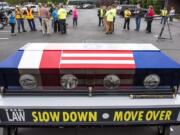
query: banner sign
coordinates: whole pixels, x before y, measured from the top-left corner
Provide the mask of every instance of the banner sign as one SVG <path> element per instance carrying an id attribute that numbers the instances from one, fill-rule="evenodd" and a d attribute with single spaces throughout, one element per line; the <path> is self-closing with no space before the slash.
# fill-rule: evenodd
<path id="1" fill-rule="evenodd" d="M 1 122 L 12 123 L 30 123 L 34 125 L 42 124 L 57 125 L 69 125 L 67 124 L 75 125 L 79 125 L 104 124 L 116 124 L 116 125 L 132 123 L 156 123 L 160 122 L 165 123 L 179 121 L 179 109 L 171 108 L 170 109 L 164 108 L 159 109 L 154 108 L 152 109 L 147 108 L 135 109 L 23 109 L 13 108 L 10 108 L 6 109 L 1 109 L 0 111 L 1 115 L 0 116 Z"/>

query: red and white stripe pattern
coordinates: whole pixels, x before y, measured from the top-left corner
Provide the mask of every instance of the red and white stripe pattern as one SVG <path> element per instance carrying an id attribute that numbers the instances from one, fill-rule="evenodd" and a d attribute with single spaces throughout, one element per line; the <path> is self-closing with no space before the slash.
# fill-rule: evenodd
<path id="1" fill-rule="evenodd" d="M 44 87 L 49 86 L 59 86 L 60 88 L 60 78 L 64 73 L 64 71 L 67 71 L 70 75 L 70 73 L 79 76 L 78 74 L 81 74 L 79 80 L 83 79 L 86 75 L 86 80 L 88 75 L 80 73 L 84 70 L 88 71 L 88 70 L 92 72 L 90 76 L 95 76 L 97 79 L 97 85 L 100 85 L 104 77 L 109 74 L 113 74 L 112 71 L 117 70 L 117 74 L 120 78 L 123 85 L 132 85 L 133 81 L 133 75 L 135 71 L 135 62 L 133 57 L 133 53 L 132 51 L 122 50 L 124 51 L 116 50 L 118 51 L 110 50 L 111 51 L 105 50 L 101 51 L 101 50 L 96 51 L 86 50 L 76 50 L 72 51 L 68 50 L 45 50 L 41 51 L 24 51 L 22 58 L 18 67 L 20 75 L 21 74 L 26 74 L 26 73 L 35 75 L 38 81 L 38 84 Z M 73 72 L 79 70 L 81 72 Z M 96 77 L 96 73 L 98 74 Z M 122 71 L 124 70 L 125 72 Z M 73 71 L 72 73 L 70 72 Z"/>
<path id="2" fill-rule="evenodd" d="M 76 51 L 63 51 L 61 57 L 60 64 L 60 68 L 81 69 L 134 69 L 135 67 L 135 62 L 133 56 L 133 52 L 131 51 L 90 51 L 84 50 L 78 51 L 74 50 Z"/>
<path id="3" fill-rule="evenodd" d="M 78 77 L 79 81 L 79 85 L 81 86 L 85 85 L 84 82 L 85 79 L 94 80 L 95 85 L 101 87 L 103 87 L 103 80 L 106 75 L 113 74 L 117 75 L 120 78 L 121 82 L 121 86 L 132 86 L 135 70 L 135 63 L 132 51 L 119 51 L 121 50 L 115 51 L 88 51 L 83 50 L 79 51 L 75 50 L 73 51 L 67 50 L 62 52 L 60 63 L 60 68 L 62 69 L 61 74 L 71 73 L 75 74 Z M 86 71 L 82 71 L 86 69 Z"/>

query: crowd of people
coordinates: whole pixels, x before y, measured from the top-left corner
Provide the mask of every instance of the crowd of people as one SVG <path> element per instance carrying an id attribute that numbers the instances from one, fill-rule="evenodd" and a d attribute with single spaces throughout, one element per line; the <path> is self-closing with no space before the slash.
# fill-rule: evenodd
<path id="1" fill-rule="evenodd" d="M 66 27 L 67 23 L 66 22 L 67 16 L 67 12 L 63 5 L 63 4 L 56 5 L 52 4 L 48 6 L 45 4 L 39 4 L 38 14 L 39 22 L 40 22 L 41 30 L 44 36 L 45 34 L 49 35 L 53 32 L 55 33 L 59 32 L 62 34 L 66 34 Z M 11 27 L 11 33 L 14 37 L 15 34 L 16 36 L 15 27 L 17 23 L 17 32 L 19 33 L 23 32 L 27 32 L 24 25 L 24 21 L 27 20 L 29 27 L 31 31 L 37 31 L 36 27 L 35 18 L 33 11 L 30 6 L 26 8 L 28 9 L 24 10 L 23 11 L 21 7 L 17 5 L 15 9 L 15 14 L 14 12 L 10 12 L 9 19 L 9 23 Z M 75 6 L 72 12 L 73 20 L 73 26 L 74 28 L 77 27 L 78 13 L 76 6 Z"/>
<path id="2" fill-rule="evenodd" d="M 55 33 L 67 34 L 66 26 L 67 12 L 62 3 L 57 5 L 51 4 L 47 6 L 46 4 L 39 4 L 38 15 L 39 20 L 41 28 L 40 30 L 41 30 L 44 36 L 45 34 L 49 35 L 54 32 Z M 9 23 L 11 27 L 11 33 L 12 35 L 16 35 L 15 27 L 17 24 L 17 33 L 26 32 L 27 32 L 24 25 L 24 22 L 26 19 L 29 25 L 30 31 L 37 31 L 36 25 L 37 21 L 35 23 L 35 17 L 32 9 L 28 6 L 26 10 L 22 10 L 21 6 L 16 6 L 15 11 L 15 13 L 11 12 L 9 16 Z M 112 34 L 114 31 L 117 12 L 116 4 L 115 6 L 114 4 L 110 6 L 102 6 L 98 9 L 98 13 L 97 13 L 99 20 L 99 26 L 103 26 L 104 30 L 106 34 Z M 144 17 L 144 13 L 139 3 L 138 5 L 137 3 L 135 11 L 132 13 L 128 7 L 125 9 L 123 14 L 124 20 L 124 24 L 123 29 L 126 30 L 130 30 L 130 23 L 132 15 L 133 13 L 135 16 L 135 31 L 140 31 L 141 21 L 142 17 Z M 154 7 L 150 5 L 146 15 L 145 16 L 145 20 L 147 23 L 146 31 L 147 33 L 151 33 L 152 24 L 155 13 L 153 8 Z M 173 17 L 175 13 L 175 11 L 173 7 L 172 7 L 169 13 L 168 12 L 166 8 L 162 9 L 161 12 L 161 24 L 163 24 L 167 21 L 167 17 L 169 14 L 170 18 L 170 21 L 173 21 Z M 76 28 L 78 23 L 78 11 L 75 5 L 72 14 L 73 24 L 73 28 Z"/>
<path id="3" fill-rule="evenodd" d="M 153 19 L 154 19 L 155 12 L 153 6 L 149 5 L 149 7 L 147 12 L 145 15 L 139 3 L 136 6 L 135 10 L 132 14 L 131 10 L 127 7 L 126 8 L 124 11 L 123 16 L 124 20 L 124 24 L 123 29 L 126 30 L 130 30 L 130 21 L 133 13 L 135 16 L 135 26 L 136 26 L 134 30 L 136 31 L 140 31 L 141 21 L 144 16 L 147 23 L 146 32 L 149 33 L 151 33 Z M 114 30 L 114 25 L 116 18 L 116 14 L 117 10 L 115 5 L 111 5 L 113 6 L 101 6 L 98 11 L 99 24 L 97 25 L 101 26 L 101 24 L 104 28 L 106 34 L 112 34 Z M 166 7 L 163 7 L 165 8 L 161 10 L 161 24 L 165 24 L 168 18 L 168 15 L 170 16 L 170 21 L 173 21 L 173 18 L 175 14 L 175 8 L 174 10 L 173 6 L 169 12 L 169 14 Z"/>

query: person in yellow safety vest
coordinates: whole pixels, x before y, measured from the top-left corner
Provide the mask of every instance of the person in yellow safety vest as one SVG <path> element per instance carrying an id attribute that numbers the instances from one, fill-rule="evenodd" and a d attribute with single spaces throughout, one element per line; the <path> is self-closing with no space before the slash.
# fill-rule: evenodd
<path id="1" fill-rule="evenodd" d="M 24 25 L 23 13 L 18 5 L 17 7 L 16 5 L 15 12 L 15 18 L 17 22 L 17 25 L 18 33 L 22 32 L 20 30 L 22 26 L 23 33 L 24 32 L 26 32 Z"/>
<path id="2" fill-rule="evenodd" d="M 31 7 L 27 7 L 26 14 L 26 18 L 27 20 L 31 31 L 37 31 L 36 28 L 36 26 L 34 20 L 33 9 L 32 11 Z"/>
<path id="3" fill-rule="evenodd" d="M 39 21 L 41 25 L 42 28 L 42 19 L 40 13 L 41 5 L 43 4 L 39 3 L 38 6 L 38 13 Z"/>
<path id="4" fill-rule="evenodd" d="M 60 9 L 58 11 L 58 19 L 60 24 L 60 28 L 61 34 L 66 34 L 66 22 L 67 12 L 63 6 L 64 5 L 60 5 Z"/>
<path id="5" fill-rule="evenodd" d="M 102 6 L 98 9 L 98 15 L 99 21 L 99 25 L 100 27 L 103 23 L 102 22 L 104 16 L 104 12 L 105 12 Z"/>
<path id="6" fill-rule="evenodd" d="M 125 30 L 127 26 L 127 30 L 131 29 L 129 27 L 130 22 L 131 12 L 128 8 L 127 6 L 124 12 L 124 30 Z"/>
<path id="7" fill-rule="evenodd" d="M 116 17 L 117 12 L 116 5 L 113 5 L 111 10 L 112 10 L 114 15 L 113 24 L 113 31 L 114 33 L 115 24 L 114 26 Z"/>
<path id="8" fill-rule="evenodd" d="M 165 6 L 164 9 L 161 10 L 161 18 L 162 16 L 161 20 L 161 24 L 165 24 L 167 20 L 168 12 L 167 8 Z"/>
<path id="9" fill-rule="evenodd" d="M 107 19 L 106 14 L 108 6 L 107 8 L 107 6 L 103 6 L 104 13 L 103 18 L 103 30 L 107 31 L 106 30 L 107 24 Z"/>
<path id="10" fill-rule="evenodd" d="M 113 30 L 113 26 L 114 14 L 112 10 L 112 8 L 113 7 L 109 6 L 107 11 L 106 14 L 107 23 L 106 30 L 106 34 L 112 34 Z"/>

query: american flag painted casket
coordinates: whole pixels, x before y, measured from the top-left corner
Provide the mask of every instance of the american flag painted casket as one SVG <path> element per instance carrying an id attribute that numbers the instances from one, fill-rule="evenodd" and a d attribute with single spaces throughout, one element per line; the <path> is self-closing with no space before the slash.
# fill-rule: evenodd
<path id="1" fill-rule="evenodd" d="M 15 53 L 0 63 L 0 86 L 6 87 L 6 92 L 22 93 L 25 92 L 54 92 L 77 93 L 88 92 L 89 88 L 96 93 L 113 93 L 117 94 L 142 93 L 140 94 L 149 93 L 173 93 L 173 87 L 179 85 L 179 77 L 180 65 L 163 53 L 157 48 L 151 44 L 125 44 L 81 43 L 30 43 L 19 49 L 16 53 Z"/>

